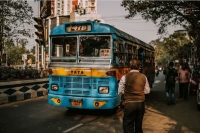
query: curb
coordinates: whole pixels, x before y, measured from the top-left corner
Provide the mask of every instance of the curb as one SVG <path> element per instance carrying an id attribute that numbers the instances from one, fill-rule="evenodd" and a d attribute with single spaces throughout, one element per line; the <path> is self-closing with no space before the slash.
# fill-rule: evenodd
<path id="1" fill-rule="evenodd" d="M 20 101 L 29 99 L 38 97 L 45 96 L 48 94 L 48 85 L 49 87 L 48 83 L 38 83 L 40 84 L 35 84 L 23 86 L 24 85 L 19 86 L 15 86 L 6 88 L 4 89 L 0 89 L 0 105 L 12 102 Z"/>

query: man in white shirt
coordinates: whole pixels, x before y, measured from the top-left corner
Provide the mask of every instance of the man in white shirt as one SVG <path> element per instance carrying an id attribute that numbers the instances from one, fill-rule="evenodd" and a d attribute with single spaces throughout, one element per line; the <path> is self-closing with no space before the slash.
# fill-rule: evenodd
<path id="1" fill-rule="evenodd" d="M 118 90 L 119 94 L 123 94 L 124 110 L 123 123 L 123 127 L 124 133 L 143 133 L 142 126 L 143 117 L 145 112 L 145 103 L 144 105 L 145 98 L 145 94 L 151 93 L 150 92 L 150 87 L 146 76 L 143 74 L 139 72 L 140 61 L 135 59 L 131 61 L 131 71 L 125 75 L 124 74 L 120 80 Z"/>

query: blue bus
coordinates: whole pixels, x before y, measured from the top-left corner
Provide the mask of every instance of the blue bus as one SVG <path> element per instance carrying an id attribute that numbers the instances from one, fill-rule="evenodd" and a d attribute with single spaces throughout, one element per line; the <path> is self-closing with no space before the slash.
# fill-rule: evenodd
<path id="1" fill-rule="evenodd" d="M 129 61 L 136 58 L 142 61 L 142 71 L 148 78 L 150 85 L 152 86 L 155 76 L 154 49 L 153 47 L 138 39 L 108 24 L 91 21 L 81 21 L 79 22 L 66 22 L 52 29 L 50 36 L 50 58 L 49 69 L 51 72 L 49 78 L 49 84 L 48 103 L 52 105 L 66 107 L 70 109 L 74 108 L 83 109 L 113 109 L 119 105 L 121 101 L 121 95 L 118 94 L 118 82 L 123 75 L 130 71 Z"/>

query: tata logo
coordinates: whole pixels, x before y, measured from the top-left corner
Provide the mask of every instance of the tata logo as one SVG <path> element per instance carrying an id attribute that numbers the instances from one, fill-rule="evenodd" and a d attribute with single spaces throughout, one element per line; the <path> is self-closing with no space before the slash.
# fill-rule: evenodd
<path id="1" fill-rule="evenodd" d="M 71 74 L 74 75 L 83 75 L 85 73 L 82 71 L 71 71 Z"/>

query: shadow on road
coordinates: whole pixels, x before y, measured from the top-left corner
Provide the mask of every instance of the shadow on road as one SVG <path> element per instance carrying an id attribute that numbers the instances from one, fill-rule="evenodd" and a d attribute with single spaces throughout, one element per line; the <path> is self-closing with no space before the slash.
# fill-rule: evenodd
<path id="1" fill-rule="evenodd" d="M 81 115 L 85 115 L 98 116 L 111 116 L 115 114 L 118 109 L 119 108 L 114 108 L 116 109 L 106 110 L 101 110 L 103 109 L 99 110 L 95 109 L 96 110 L 88 109 L 69 109 L 66 111 L 66 115 L 68 116 L 71 115 L 69 116 L 75 115 L 79 115 L 77 114 Z"/>
<path id="2" fill-rule="evenodd" d="M 179 88 L 178 83 L 176 83 L 175 94 L 175 104 L 173 107 L 172 105 L 168 106 L 165 94 L 165 89 L 164 76 L 161 72 L 156 79 L 156 83 L 152 89 L 150 94 L 146 95 L 146 112 L 144 118 L 144 127 L 147 131 L 144 133 L 152 133 L 150 132 L 157 133 L 199 133 L 200 129 L 199 122 L 200 124 L 200 112 L 197 111 L 196 106 L 196 98 L 197 97 L 189 95 L 188 100 L 178 99 L 178 93 L 179 95 L 178 86 Z"/>

